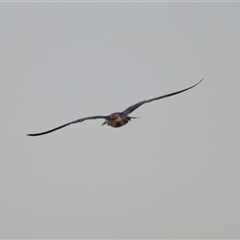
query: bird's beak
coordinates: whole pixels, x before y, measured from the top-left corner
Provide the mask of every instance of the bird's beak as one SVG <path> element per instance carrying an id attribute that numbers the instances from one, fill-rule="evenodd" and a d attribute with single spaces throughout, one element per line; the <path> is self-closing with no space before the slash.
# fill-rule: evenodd
<path id="1" fill-rule="evenodd" d="M 102 126 L 106 124 L 106 119 L 102 124 Z"/>

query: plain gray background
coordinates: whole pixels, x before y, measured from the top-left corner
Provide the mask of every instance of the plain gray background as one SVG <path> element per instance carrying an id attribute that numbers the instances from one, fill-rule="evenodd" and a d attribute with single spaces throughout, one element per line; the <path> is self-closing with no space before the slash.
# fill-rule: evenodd
<path id="1" fill-rule="evenodd" d="M 240 145 L 239 109 L 240 79 L 240 44 L 239 3 L 1 3 L 1 153 L 0 182 L 1 191 L 0 212 L 0 238 L 240 238 Z M 204 81 L 194 89 L 176 96 L 144 105 L 131 115 L 140 117 L 122 128 L 101 127 L 102 120 L 93 120 L 73 125 L 53 133 L 39 137 L 27 137 L 26 133 L 45 131 L 76 119 L 97 114 L 107 114 L 123 110 L 130 105 L 142 100 L 183 89 L 196 83 L 204 76 Z"/>

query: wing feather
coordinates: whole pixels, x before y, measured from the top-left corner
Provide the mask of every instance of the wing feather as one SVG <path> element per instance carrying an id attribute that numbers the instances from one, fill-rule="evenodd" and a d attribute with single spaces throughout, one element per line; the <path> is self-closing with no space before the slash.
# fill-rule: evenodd
<path id="1" fill-rule="evenodd" d="M 44 132 L 37 133 L 31 134 L 26 134 L 29 136 L 37 136 L 47 134 L 55 131 L 70 125 L 73 124 L 82 122 L 86 120 L 97 119 L 104 118 L 104 119 L 108 116 L 90 116 L 92 117 L 87 117 L 78 119 L 74 121 L 72 121 L 70 122 L 55 128 Z"/>
<path id="2" fill-rule="evenodd" d="M 164 95 L 150 99 L 146 100 L 144 100 L 133 105 L 124 110 L 123 113 L 125 113 L 127 115 L 134 111 L 135 110 L 142 105 L 146 103 L 152 102 L 153 101 L 158 100 L 169 97 L 174 95 L 179 94 L 188 90 L 196 86 L 201 82 L 204 80 L 202 78 L 199 82 L 192 86 L 188 88 L 175 92 Z"/>

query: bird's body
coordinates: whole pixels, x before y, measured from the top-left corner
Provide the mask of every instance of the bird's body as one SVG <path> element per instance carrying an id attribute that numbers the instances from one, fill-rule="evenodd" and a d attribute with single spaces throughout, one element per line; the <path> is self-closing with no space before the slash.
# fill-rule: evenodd
<path id="1" fill-rule="evenodd" d="M 117 128 L 127 124 L 131 119 L 131 117 L 130 117 L 125 114 L 120 112 L 115 112 L 117 113 L 114 113 L 110 115 L 109 114 L 109 118 L 106 118 L 102 125 L 107 124 L 109 126 Z"/>
<path id="2" fill-rule="evenodd" d="M 105 120 L 102 125 L 108 124 L 106 125 L 116 128 L 118 128 L 127 124 L 131 119 L 135 119 L 137 117 L 132 117 L 128 115 L 142 105 L 153 101 L 158 100 L 172 96 L 181 93 L 190 89 L 194 87 L 200 83 L 203 79 L 196 84 L 188 88 L 179 91 L 164 95 L 154 98 L 152 98 L 148 100 L 144 100 L 133 105 L 121 112 L 116 112 L 106 116 L 98 116 L 100 115 L 89 117 L 81 118 L 77 120 L 68 123 L 55 128 L 48 131 L 38 133 L 30 134 L 26 134 L 29 136 L 37 136 L 47 134 L 57 130 L 65 127 L 71 124 L 82 122 L 86 120 L 97 119 L 105 119 Z"/>
<path id="3" fill-rule="evenodd" d="M 137 117 L 131 117 L 127 115 L 123 112 L 115 112 L 117 113 L 113 113 L 108 116 L 105 120 L 102 125 L 108 124 L 106 125 L 116 128 L 126 125 L 130 120 L 131 122 L 131 119 L 135 119 Z"/>

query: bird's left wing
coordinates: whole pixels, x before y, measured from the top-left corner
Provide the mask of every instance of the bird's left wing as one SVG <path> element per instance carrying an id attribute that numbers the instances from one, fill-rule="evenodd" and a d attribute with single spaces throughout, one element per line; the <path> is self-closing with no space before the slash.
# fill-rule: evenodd
<path id="1" fill-rule="evenodd" d="M 47 134 L 60 129 L 72 124 L 78 123 L 82 122 L 86 120 L 97 119 L 104 118 L 104 119 L 108 117 L 106 116 L 90 116 L 92 117 L 87 117 L 76 120 L 65 124 L 50 130 L 43 132 L 31 134 L 26 134 L 29 136 L 37 136 Z"/>
<path id="2" fill-rule="evenodd" d="M 179 91 L 164 95 L 154 98 L 146 100 L 144 100 L 133 105 L 124 110 L 123 113 L 125 113 L 127 115 L 134 111 L 135 110 L 142 105 L 146 103 L 153 102 L 151 101 L 159 100 L 165 98 L 181 93 L 190 89 L 196 86 L 201 82 L 204 80 L 202 78 L 199 82 L 194 85 L 190 87 Z"/>

